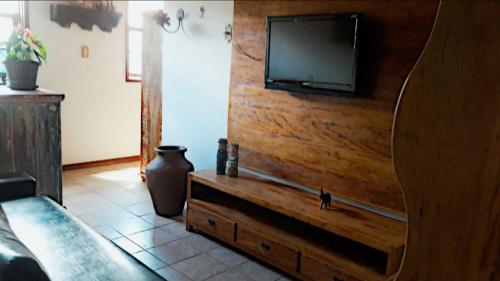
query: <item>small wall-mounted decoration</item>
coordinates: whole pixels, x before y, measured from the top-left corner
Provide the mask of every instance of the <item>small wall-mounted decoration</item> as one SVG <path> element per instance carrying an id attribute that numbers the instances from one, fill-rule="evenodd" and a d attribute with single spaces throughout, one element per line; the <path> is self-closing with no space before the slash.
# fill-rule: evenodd
<path id="1" fill-rule="evenodd" d="M 225 27 L 223 34 L 227 43 L 229 44 L 232 43 L 232 44 L 235 48 L 236 51 L 249 58 L 256 61 L 261 61 L 262 59 L 263 58 L 259 58 L 250 54 L 243 49 L 241 45 L 240 46 L 237 42 L 233 42 L 233 28 L 231 23 L 228 23 Z"/>
<path id="2" fill-rule="evenodd" d="M 230 23 L 226 25 L 223 34 L 227 43 L 231 43 L 232 39 L 232 26 Z"/>
<path id="3" fill-rule="evenodd" d="M 93 1 L 73 2 L 69 1 L 64 4 L 50 4 L 50 19 L 63 27 L 68 28 L 70 27 L 72 23 L 75 23 L 81 28 L 85 30 L 92 31 L 93 25 L 97 25 L 102 31 L 111 32 L 113 28 L 117 26 L 122 15 L 122 14 L 116 12 L 112 1 Z"/>
<path id="4" fill-rule="evenodd" d="M 183 22 L 185 15 L 184 11 L 181 7 L 181 9 L 178 9 L 176 16 L 176 17 L 178 21 L 178 26 L 174 30 L 170 30 L 166 29 L 165 25 L 170 27 L 170 18 L 166 12 L 160 11 L 154 16 L 154 18 L 157 22 L 162 28 L 162 29 L 168 33 L 176 33 L 181 27 L 184 31 Z"/>
<path id="5" fill-rule="evenodd" d="M 84 58 L 88 58 L 89 56 L 89 50 L 88 46 L 82 46 L 81 53 L 81 57 Z"/>
<path id="6" fill-rule="evenodd" d="M 202 18 L 203 19 L 205 15 L 206 9 L 204 6 L 201 6 L 199 10 L 199 18 Z"/>

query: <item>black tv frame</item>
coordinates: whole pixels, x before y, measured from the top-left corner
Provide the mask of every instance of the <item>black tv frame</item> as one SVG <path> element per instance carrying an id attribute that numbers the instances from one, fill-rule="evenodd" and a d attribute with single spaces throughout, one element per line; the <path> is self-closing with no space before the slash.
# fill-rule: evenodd
<path id="1" fill-rule="evenodd" d="M 337 13 L 339 14 L 319 15 L 293 16 L 271 16 L 267 17 L 266 33 L 266 46 L 265 75 L 264 79 L 265 83 L 265 88 L 268 89 L 283 90 L 291 92 L 296 92 L 306 94 L 323 95 L 352 98 L 356 97 L 356 88 L 357 64 L 359 44 L 359 24 L 362 14 L 358 13 Z M 354 43 L 353 76 L 352 74 L 353 79 L 351 84 L 353 89 L 352 91 L 342 90 L 315 88 L 304 85 L 299 81 L 284 81 L 276 82 L 269 79 L 269 63 L 270 41 L 271 32 L 270 29 L 270 24 L 274 21 L 313 20 L 334 19 L 340 17 L 344 17 L 349 16 L 352 18 L 356 19 L 354 39 Z"/>

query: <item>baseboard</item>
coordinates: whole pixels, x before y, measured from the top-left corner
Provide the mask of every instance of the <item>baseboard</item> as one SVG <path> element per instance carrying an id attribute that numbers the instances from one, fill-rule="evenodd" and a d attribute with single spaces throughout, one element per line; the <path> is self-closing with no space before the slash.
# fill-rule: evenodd
<path id="1" fill-rule="evenodd" d="M 62 168 L 63 171 L 73 170 L 87 168 L 103 166 L 125 163 L 131 162 L 140 161 L 140 156 L 138 155 L 136 156 L 132 156 L 117 158 L 101 160 L 86 162 L 63 165 Z"/>

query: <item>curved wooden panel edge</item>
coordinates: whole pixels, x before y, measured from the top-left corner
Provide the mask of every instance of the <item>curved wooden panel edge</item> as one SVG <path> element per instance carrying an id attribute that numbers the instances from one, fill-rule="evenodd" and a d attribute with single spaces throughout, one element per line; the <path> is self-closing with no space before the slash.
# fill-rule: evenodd
<path id="1" fill-rule="evenodd" d="M 393 128 L 393 156 L 395 169 L 403 190 L 408 216 L 408 233 L 406 250 L 397 280 L 460 280 L 489 281 L 500 280 L 500 96 L 498 82 L 500 75 L 500 23 L 497 16 L 500 12 L 500 2 L 451 2 L 444 1 L 440 5 L 433 30 L 427 44 L 404 86 L 396 109 Z"/>

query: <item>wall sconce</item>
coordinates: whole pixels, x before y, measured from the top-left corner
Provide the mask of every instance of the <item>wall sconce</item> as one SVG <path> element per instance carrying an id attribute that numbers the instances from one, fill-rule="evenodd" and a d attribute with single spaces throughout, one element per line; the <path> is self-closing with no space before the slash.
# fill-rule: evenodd
<path id="1" fill-rule="evenodd" d="M 226 41 L 228 42 L 226 43 L 231 43 L 232 39 L 232 25 L 230 23 L 225 26 L 225 29 L 223 33 Z"/>
<path id="2" fill-rule="evenodd" d="M 182 27 L 183 31 L 184 30 L 183 23 L 185 16 L 184 10 L 182 8 L 177 11 L 176 17 L 178 21 L 178 25 L 176 29 L 174 30 L 169 30 L 165 28 L 165 25 L 170 26 L 170 18 L 166 12 L 160 11 L 154 17 L 158 24 L 168 33 L 175 33 Z"/>
<path id="3" fill-rule="evenodd" d="M 199 18 L 202 18 L 203 19 L 205 15 L 206 10 L 204 6 L 201 6 L 199 12 Z"/>

